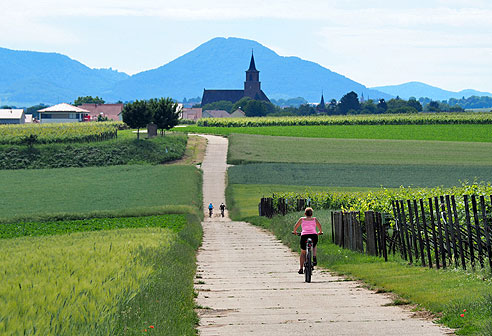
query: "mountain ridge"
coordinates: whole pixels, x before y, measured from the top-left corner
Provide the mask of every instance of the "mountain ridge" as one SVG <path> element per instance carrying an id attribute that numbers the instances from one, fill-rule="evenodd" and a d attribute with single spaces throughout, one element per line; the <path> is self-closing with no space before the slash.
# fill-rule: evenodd
<path id="1" fill-rule="evenodd" d="M 471 89 L 465 89 L 457 92 L 446 90 L 417 81 L 411 81 L 413 82 L 408 82 L 397 85 L 393 85 L 372 87 L 374 89 L 385 92 L 394 96 L 398 96 L 403 99 L 407 99 L 411 97 L 419 98 L 422 97 L 427 97 L 436 100 L 447 100 L 451 98 L 459 99 L 463 97 L 467 98 L 471 96 L 487 96 L 492 97 L 492 93 L 479 91 Z"/>
<path id="2" fill-rule="evenodd" d="M 274 51 L 253 40 L 231 37 L 215 37 L 181 56 L 156 68 L 143 71 L 131 76 L 113 69 L 101 69 L 91 68 L 65 55 L 53 52 L 22 51 L 0 48 L 0 105 L 30 106 L 40 103 L 52 104 L 74 101 L 77 97 L 90 95 L 103 97 L 108 102 L 132 100 L 168 96 L 178 100 L 201 96 L 204 89 L 242 89 L 252 50 L 253 50 L 262 85 L 262 90 L 272 99 L 288 99 L 294 97 L 302 97 L 311 102 L 319 102 L 323 91 L 326 102 L 333 98 L 338 100 L 346 93 L 353 91 L 359 95 L 363 94 L 366 99 L 391 98 L 398 95 L 405 99 L 405 94 L 393 93 L 392 86 L 369 88 L 318 64 L 295 56 L 280 56 Z M 414 82 L 434 89 L 439 94 L 447 91 L 418 82 Z M 463 95 L 478 93 L 474 90 L 462 90 Z"/>

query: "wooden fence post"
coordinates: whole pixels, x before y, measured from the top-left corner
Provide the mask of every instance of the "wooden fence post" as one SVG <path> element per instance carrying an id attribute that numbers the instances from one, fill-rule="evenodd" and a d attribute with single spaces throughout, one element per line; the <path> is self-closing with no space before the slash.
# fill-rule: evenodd
<path id="1" fill-rule="evenodd" d="M 409 223 L 410 229 L 409 233 L 411 237 L 409 244 L 410 247 L 410 244 L 414 251 L 415 259 L 418 260 L 419 258 L 418 248 L 417 243 L 417 237 L 416 237 L 414 221 L 413 210 L 412 205 L 410 200 L 407 200 L 407 205 L 409 213 Z"/>
<path id="2" fill-rule="evenodd" d="M 479 219 L 478 215 L 476 198 L 475 195 L 471 195 L 472 203 L 472 210 L 474 214 L 474 220 L 477 238 L 478 257 L 481 268 L 484 268 L 483 255 L 482 245 L 481 230 L 479 223 Z"/>
<path id="3" fill-rule="evenodd" d="M 385 260 L 386 261 L 388 261 L 387 251 L 386 238 L 386 232 L 382 219 L 382 215 L 379 211 L 378 213 L 377 211 L 376 216 L 379 229 L 378 230 L 380 234 L 380 249 Z"/>
<path id="4" fill-rule="evenodd" d="M 434 199 L 436 211 L 438 227 L 439 240 L 442 259 L 443 268 L 445 269 L 446 267 L 446 251 L 444 248 L 444 244 L 442 230 L 441 217 L 438 197 L 435 197 Z"/>
<path id="5" fill-rule="evenodd" d="M 445 230 L 446 243 L 447 255 L 450 262 L 451 264 L 452 262 L 452 256 L 451 243 L 449 229 L 449 218 L 446 214 L 446 210 L 444 196 L 440 196 L 441 206 L 441 218 L 443 222 L 444 232 Z"/>
<path id="6" fill-rule="evenodd" d="M 451 201 L 453 210 L 454 218 L 455 230 L 456 236 L 458 240 L 458 244 L 460 256 L 462 266 L 466 271 L 466 264 L 465 257 L 463 249 L 463 244 L 461 234 L 461 224 L 460 226 L 456 205 L 455 197 L 453 194 L 451 197 Z"/>
<path id="7" fill-rule="evenodd" d="M 377 255 L 376 248 L 376 237 L 375 220 L 374 211 L 366 211 L 365 214 L 366 237 L 366 253 L 370 255 Z"/>
<path id="8" fill-rule="evenodd" d="M 490 231 L 487 219 L 486 212 L 484 196 L 480 196 L 480 200 L 481 204 L 483 221 L 484 231 L 485 236 L 486 240 L 486 247 L 489 261 L 489 265 L 492 270 L 492 251 L 491 246 L 490 235 L 489 231 Z"/>
<path id="9" fill-rule="evenodd" d="M 404 260 L 408 260 L 407 257 L 406 247 L 405 240 L 405 226 L 403 223 L 404 213 L 404 211 L 402 215 L 402 210 L 403 202 L 401 201 L 396 201 L 398 214 L 399 222 L 399 234 L 401 245 L 400 249 L 401 249 Z"/>
<path id="10" fill-rule="evenodd" d="M 427 225 L 426 220 L 426 216 L 425 212 L 423 199 L 420 199 L 420 206 L 422 218 L 422 222 L 425 240 L 425 243 L 427 251 L 428 262 L 429 268 L 433 268 L 432 261 L 431 253 L 431 249 L 429 239 Z"/>
<path id="11" fill-rule="evenodd" d="M 424 249 L 422 237 L 422 231 L 420 225 L 419 217 L 418 212 L 419 214 L 417 203 L 416 199 L 415 201 L 414 199 L 413 203 L 415 211 L 415 219 L 417 230 L 419 246 L 420 256 L 422 264 L 422 266 L 426 267 L 426 263 L 424 253 Z M 425 213 L 423 216 L 425 217 Z"/>
<path id="12" fill-rule="evenodd" d="M 433 243 L 434 243 L 434 249 L 436 264 L 436 268 L 439 269 L 440 267 L 439 252 L 438 241 L 436 233 L 435 223 L 433 205 L 432 198 L 428 198 L 430 213 L 431 226 Z"/>
<path id="13" fill-rule="evenodd" d="M 459 258 L 457 246 L 456 241 L 456 237 L 453 220 L 452 210 L 450 202 L 450 196 L 446 194 L 446 203 L 448 219 L 448 225 L 451 236 L 452 245 L 453 251 L 453 255 L 455 263 L 455 267 L 458 268 L 459 266 Z"/>
<path id="14" fill-rule="evenodd" d="M 403 221 L 402 220 L 404 235 L 405 233 L 405 241 L 408 248 L 407 249 L 408 254 L 410 263 L 413 263 L 412 250 L 411 244 L 410 243 L 408 226 L 406 221 L 406 217 L 404 208 L 404 204 L 403 201 L 400 201 L 400 205 L 402 217 Z"/>
<path id="15" fill-rule="evenodd" d="M 471 222 L 470 217 L 469 202 L 468 195 L 463 196 L 464 200 L 465 212 L 467 231 L 468 237 L 468 245 L 470 253 L 470 258 L 472 269 L 476 268 L 475 267 L 475 257 L 473 239 Z"/>

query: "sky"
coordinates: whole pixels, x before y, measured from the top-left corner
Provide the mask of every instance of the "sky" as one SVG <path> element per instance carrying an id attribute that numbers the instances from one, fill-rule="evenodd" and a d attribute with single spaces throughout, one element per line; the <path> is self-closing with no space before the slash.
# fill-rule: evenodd
<path id="1" fill-rule="evenodd" d="M 369 87 L 419 81 L 449 90 L 474 89 L 492 93 L 492 0 L 391 0 L 348 0 L 342 1 L 320 0 L 251 0 L 247 1 L 213 0 L 83 0 L 1 0 L 0 5 L 0 47 L 19 50 L 29 50 L 62 53 L 92 68 L 111 68 L 131 74 L 161 66 L 190 51 L 214 37 L 237 37 L 255 40 L 283 56 L 297 56 L 316 63 Z"/>

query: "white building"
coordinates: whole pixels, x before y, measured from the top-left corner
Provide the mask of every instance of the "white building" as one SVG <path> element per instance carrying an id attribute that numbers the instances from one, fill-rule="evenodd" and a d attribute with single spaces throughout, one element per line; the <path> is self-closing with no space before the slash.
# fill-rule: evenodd
<path id="1" fill-rule="evenodd" d="M 24 110 L 22 109 L 0 109 L 0 124 L 24 124 L 25 120 Z"/>
<path id="2" fill-rule="evenodd" d="M 63 103 L 39 110 L 39 123 L 59 123 L 78 122 L 87 121 L 89 117 L 89 111 L 66 103 Z"/>

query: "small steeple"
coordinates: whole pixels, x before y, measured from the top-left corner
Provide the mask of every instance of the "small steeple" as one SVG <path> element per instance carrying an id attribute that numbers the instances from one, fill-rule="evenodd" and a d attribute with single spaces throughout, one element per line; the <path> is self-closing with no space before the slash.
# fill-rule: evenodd
<path id="1" fill-rule="evenodd" d="M 248 71 L 257 71 L 256 67 L 255 66 L 254 56 L 253 54 L 253 50 L 252 48 L 252 52 L 250 64 Z"/>
<path id="2" fill-rule="evenodd" d="M 321 102 L 320 100 L 320 104 L 323 108 L 325 106 L 324 95 L 323 97 L 323 93 L 322 91 Z"/>

